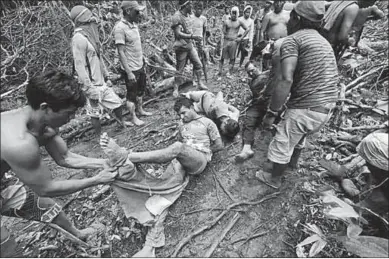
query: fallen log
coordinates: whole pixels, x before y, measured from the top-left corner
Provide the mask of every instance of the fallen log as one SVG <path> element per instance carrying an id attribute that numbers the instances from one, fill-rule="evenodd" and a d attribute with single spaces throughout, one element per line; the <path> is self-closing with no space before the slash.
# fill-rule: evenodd
<path id="1" fill-rule="evenodd" d="M 365 165 L 366 161 L 360 156 L 359 155 L 357 156 L 351 160 L 352 161 L 348 163 L 344 165 L 343 165 L 347 170 L 347 172 L 351 172 L 355 170 L 356 168 L 361 167 L 364 165 Z"/>
<path id="2" fill-rule="evenodd" d="M 214 242 L 213 242 L 211 246 L 205 254 L 204 257 L 207 258 L 211 257 L 211 256 L 219 244 L 224 238 L 229 231 L 230 231 L 240 218 L 240 216 L 239 212 L 237 212 L 227 226 L 220 235 L 218 235 Z"/>

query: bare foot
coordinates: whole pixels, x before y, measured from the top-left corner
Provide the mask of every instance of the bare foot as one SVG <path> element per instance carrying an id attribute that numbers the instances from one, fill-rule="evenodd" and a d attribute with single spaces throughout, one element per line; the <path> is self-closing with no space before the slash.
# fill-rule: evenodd
<path id="1" fill-rule="evenodd" d="M 114 166 L 128 158 L 128 151 L 124 148 L 119 146 L 114 139 L 110 138 L 107 133 L 103 133 L 101 136 L 100 141 L 100 145 L 103 150 L 103 152 L 107 155 L 109 162 L 109 166 Z"/>
<path id="2" fill-rule="evenodd" d="M 141 106 L 138 111 L 138 114 L 141 116 L 151 116 L 154 115 L 150 112 L 145 111 Z"/>
<path id="3" fill-rule="evenodd" d="M 241 150 L 243 151 L 239 154 L 235 156 L 235 159 L 236 163 L 242 163 L 248 159 L 252 157 L 253 157 L 254 153 L 255 152 L 251 150 L 249 151 L 245 151 Z"/>
<path id="4" fill-rule="evenodd" d="M 134 258 L 155 258 L 155 248 L 150 246 L 144 246 L 141 250 L 132 256 Z"/>
<path id="5" fill-rule="evenodd" d="M 88 237 L 95 236 L 96 236 L 101 233 L 105 230 L 105 225 L 104 225 L 101 223 L 94 223 L 89 227 L 85 229 L 81 230 L 80 231 L 80 235 L 78 236 L 81 240 L 85 240 L 84 241 L 88 239 Z"/>
<path id="6" fill-rule="evenodd" d="M 208 87 L 204 84 L 201 82 L 198 84 L 198 89 L 203 90 L 208 90 Z"/>
<path id="7" fill-rule="evenodd" d="M 141 120 L 134 116 L 133 120 L 131 121 L 137 126 L 141 126 L 145 124 L 145 122 Z"/>

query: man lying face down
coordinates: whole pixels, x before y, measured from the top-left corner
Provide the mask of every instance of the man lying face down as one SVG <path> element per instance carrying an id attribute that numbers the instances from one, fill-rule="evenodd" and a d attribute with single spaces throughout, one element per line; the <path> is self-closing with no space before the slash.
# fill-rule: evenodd
<path id="1" fill-rule="evenodd" d="M 179 131 L 179 140 L 166 148 L 158 150 L 143 152 L 135 152 L 129 151 L 117 145 L 114 140 L 103 134 L 100 141 L 100 145 L 109 158 L 109 166 L 116 167 L 119 172 L 119 176 L 112 186 L 121 204 L 127 218 L 134 217 L 143 225 L 150 227 L 146 237 L 145 247 L 133 257 L 155 257 L 155 248 L 165 246 L 163 222 L 167 214 L 167 208 L 177 200 L 189 181 L 189 175 L 197 175 L 203 172 L 206 166 L 211 160 L 213 153 L 223 149 L 222 140 L 215 124 L 211 120 L 196 113 L 192 100 L 180 96 L 173 108 L 179 115 L 182 121 Z M 158 176 L 143 169 L 138 163 L 165 163 L 171 162 L 162 175 Z"/>

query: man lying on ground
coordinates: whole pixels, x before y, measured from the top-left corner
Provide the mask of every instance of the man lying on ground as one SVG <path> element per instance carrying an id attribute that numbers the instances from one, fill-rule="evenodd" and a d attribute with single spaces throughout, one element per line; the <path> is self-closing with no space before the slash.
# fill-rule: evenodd
<path id="1" fill-rule="evenodd" d="M 189 180 L 189 175 L 197 175 L 203 172 L 206 166 L 211 160 L 213 153 L 223 149 L 222 140 L 215 124 L 209 119 L 197 114 L 192 101 L 181 96 L 174 105 L 174 109 L 180 116 L 183 123 L 179 130 L 179 141 L 163 149 L 144 152 L 132 152 L 120 147 L 111 139 L 107 136 L 101 136 L 101 146 L 110 159 L 110 166 L 118 168 L 119 177 L 113 184 L 114 190 L 118 197 L 126 216 L 135 218 L 142 224 L 150 227 L 146 237 L 146 242 L 142 250 L 137 253 L 132 257 L 155 257 L 155 248 L 165 246 L 165 240 L 163 223 L 168 211 L 168 207 L 173 204 L 183 191 Z M 139 163 L 166 163 L 171 162 L 161 175 L 148 172 L 141 167 Z"/>
<path id="2" fill-rule="evenodd" d="M 63 196 L 95 185 L 109 183 L 113 181 L 117 173 L 113 173 L 107 170 L 101 171 L 98 175 L 88 178 L 76 180 L 59 180 L 53 179 L 52 173 L 42 160 L 40 147 L 44 146 L 48 153 L 55 161 L 60 166 L 79 169 L 95 169 L 108 167 L 106 160 L 81 156 L 69 151 L 65 142 L 58 134 L 58 128 L 73 118 L 77 109 L 85 105 L 86 99 L 78 83 L 71 77 L 62 73 L 53 71 L 41 76 L 30 79 L 28 83 L 26 93 L 28 105 L 22 108 L 1 113 L 1 201 L 0 205 L 1 215 L 21 218 L 48 223 L 52 222 L 80 239 L 86 239 L 88 235 L 96 234 L 95 229 L 91 228 L 80 230 L 75 227 L 62 210 L 61 206 L 49 197 Z M 21 257 L 16 248 L 15 239 L 11 237 L 7 230 L 1 226 L 1 257 Z M 18 179 L 13 178 L 7 181 L 4 176 L 8 170 L 12 170 Z"/>
<path id="3" fill-rule="evenodd" d="M 240 129 L 238 121 L 239 120 L 240 112 L 237 108 L 223 101 L 223 93 L 219 92 L 215 95 L 208 91 L 190 91 L 181 95 L 185 96 L 185 97 L 194 101 L 194 108 L 196 112 L 204 114 L 210 119 L 214 121 L 218 127 L 221 134 L 225 136 L 229 139 L 233 139 Z"/>

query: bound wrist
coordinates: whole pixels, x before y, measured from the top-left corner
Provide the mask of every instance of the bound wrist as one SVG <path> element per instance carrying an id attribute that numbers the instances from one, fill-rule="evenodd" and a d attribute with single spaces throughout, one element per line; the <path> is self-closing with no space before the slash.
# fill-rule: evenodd
<path id="1" fill-rule="evenodd" d="M 274 117 L 277 117 L 279 113 L 279 111 L 274 111 L 269 108 L 268 107 L 267 114 L 268 114 Z"/>

